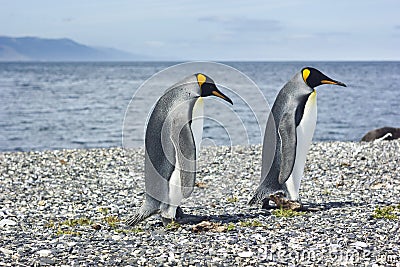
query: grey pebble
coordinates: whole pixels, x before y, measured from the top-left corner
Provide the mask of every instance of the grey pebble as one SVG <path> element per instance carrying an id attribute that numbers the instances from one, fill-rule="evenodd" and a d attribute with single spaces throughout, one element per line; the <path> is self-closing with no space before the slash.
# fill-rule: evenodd
<path id="1" fill-rule="evenodd" d="M 3 228 L 9 226 L 13 226 L 17 224 L 17 222 L 13 220 L 9 219 L 4 219 L 0 220 L 0 228 Z"/>

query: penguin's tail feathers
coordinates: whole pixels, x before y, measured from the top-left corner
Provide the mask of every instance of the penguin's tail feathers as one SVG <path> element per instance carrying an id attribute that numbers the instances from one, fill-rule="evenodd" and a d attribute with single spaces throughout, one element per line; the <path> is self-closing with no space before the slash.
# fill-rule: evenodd
<path id="1" fill-rule="evenodd" d="M 158 210 L 160 209 L 148 205 L 147 200 L 136 212 L 133 216 L 132 216 L 126 221 L 126 225 L 131 226 L 133 226 L 144 220 L 160 211 Z"/>
<path id="2" fill-rule="evenodd" d="M 283 189 L 275 189 L 275 190 L 267 188 L 261 188 L 259 187 L 256 191 L 253 197 L 248 203 L 250 205 L 254 205 L 263 201 L 267 199 L 271 199 L 271 196 L 274 195 L 281 195 L 285 198 L 287 194 L 286 193 Z"/>
<path id="3" fill-rule="evenodd" d="M 258 188 L 255 193 L 251 200 L 247 203 L 250 205 L 254 205 L 262 201 L 263 199 L 268 198 L 269 198 L 269 191 Z"/>

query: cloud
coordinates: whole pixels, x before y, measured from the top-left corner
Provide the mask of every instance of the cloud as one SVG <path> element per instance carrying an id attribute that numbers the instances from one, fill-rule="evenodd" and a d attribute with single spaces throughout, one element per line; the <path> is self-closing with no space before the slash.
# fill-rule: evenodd
<path id="1" fill-rule="evenodd" d="M 198 18 L 199 21 L 212 22 L 224 23 L 229 21 L 230 20 L 226 17 L 222 16 L 206 16 Z"/>
<path id="2" fill-rule="evenodd" d="M 264 32 L 279 31 L 283 29 L 283 27 L 280 21 L 269 19 L 257 19 L 242 17 L 235 17 L 213 16 L 205 16 L 198 19 L 201 22 L 215 23 L 221 25 L 224 29 L 228 31 L 241 32 Z"/>
<path id="3" fill-rule="evenodd" d="M 347 38 L 352 35 L 351 34 L 347 32 L 340 32 L 329 31 L 325 32 L 319 32 L 313 33 L 303 32 L 286 34 L 284 38 L 288 41 L 305 41 L 314 42 L 314 41 L 319 39 L 328 40 L 343 40 L 343 38 Z"/>
<path id="4" fill-rule="evenodd" d="M 75 19 L 71 17 L 66 17 L 61 19 L 63 20 L 61 21 L 68 23 L 74 21 Z"/>
<path id="5" fill-rule="evenodd" d="M 159 48 L 165 46 L 165 43 L 161 41 L 152 40 L 150 41 L 146 41 L 145 44 L 147 46 L 155 48 Z"/>
<path id="6" fill-rule="evenodd" d="M 297 34 L 291 34 L 287 36 L 287 39 L 292 40 L 307 40 L 312 39 L 317 37 L 313 34 L 299 33 Z"/>
<path id="7" fill-rule="evenodd" d="M 395 25 L 394 28 L 394 33 L 392 35 L 393 37 L 398 38 L 400 37 L 400 25 Z"/>
<path id="8" fill-rule="evenodd" d="M 281 21 L 269 19 L 262 19 L 233 16 L 205 16 L 197 19 L 201 23 L 212 24 L 211 28 L 209 24 L 205 28 L 209 29 L 208 33 L 207 40 L 215 42 L 217 44 L 229 44 L 231 46 L 234 44 L 244 46 L 250 45 L 253 48 L 255 44 L 260 43 L 275 42 L 284 31 Z"/>
<path id="9" fill-rule="evenodd" d="M 319 32 L 315 35 L 327 37 L 332 36 L 338 37 L 342 36 L 344 37 L 352 35 L 348 32 L 330 31 L 326 31 L 328 32 Z"/>

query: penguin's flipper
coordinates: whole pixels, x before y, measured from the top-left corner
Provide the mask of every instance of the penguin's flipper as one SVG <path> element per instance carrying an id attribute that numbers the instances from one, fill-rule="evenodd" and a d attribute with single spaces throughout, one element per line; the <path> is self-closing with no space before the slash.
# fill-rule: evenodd
<path id="1" fill-rule="evenodd" d="M 185 198 L 189 197 L 193 191 L 195 186 L 196 164 L 196 148 L 194 138 L 189 123 L 187 123 L 182 127 L 177 128 L 181 130 L 177 136 L 180 136 L 176 145 L 174 141 L 175 149 L 179 149 L 177 155 L 180 167 L 181 183 L 181 191 L 184 199 Z"/>
<path id="2" fill-rule="evenodd" d="M 279 124 L 278 132 L 280 136 L 281 142 L 281 153 L 280 157 L 281 161 L 280 167 L 279 178 L 278 180 L 280 184 L 284 184 L 287 180 L 292 172 L 294 166 L 296 155 L 297 136 L 296 135 L 295 112 L 291 113 L 285 113 L 282 118 Z"/>

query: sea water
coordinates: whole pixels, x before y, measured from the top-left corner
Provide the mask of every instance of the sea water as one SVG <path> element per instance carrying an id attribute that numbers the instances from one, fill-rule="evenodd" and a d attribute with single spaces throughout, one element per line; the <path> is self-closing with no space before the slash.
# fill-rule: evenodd
<path id="1" fill-rule="evenodd" d="M 177 63 L 173 62 L 147 62 L 57 63 L 32 62 L 28 63 L 0 63 L 0 151 L 22 151 L 73 148 L 114 147 L 122 145 L 122 129 L 126 109 L 132 97 L 141 84 L 156 73 Z M 367 132 L 372 129 L 385 126 L 400 127 L 400 62 L 223 62 L 242 72 L 255 82 L 271 106 L 279 90 L 294 74 L 306 66 L 318 68 L 328 76 L 347 84 L 347 88 L 328 85 L 317 87 L 318 101 L 318 120 L 313 141 L 358 141 Z M 230 139 L 235 139 L 235 133 L 224 134 L 221 126 L 205 120 L 203 137 L 219 145 L 230 145 Z M 249 127 L 248 144 L 260 143 L 260 139 Z M 144 107 L 155 105 L 144 97 L 138 103 Z M 143 135 L 138 135 L 137 146 L 143 145 Z M 240 110 L 242 104 L 236 102 L 235 109 Z M 145 125 L 138 125 L 142 133 Z M 205 101 L 205 109 L 209 108 Z M 166 84 L 165 89 L 172 85 Z"/>

